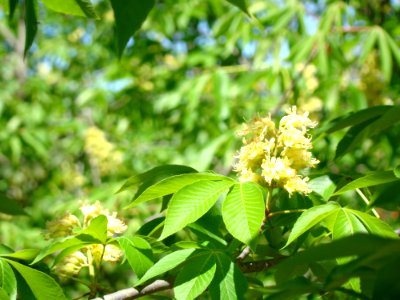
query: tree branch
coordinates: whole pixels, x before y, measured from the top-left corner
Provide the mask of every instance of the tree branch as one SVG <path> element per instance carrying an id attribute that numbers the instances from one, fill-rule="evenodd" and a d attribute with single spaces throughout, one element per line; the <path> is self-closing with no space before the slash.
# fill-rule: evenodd
<path id="1" fill-rule="evenodd" d="M 160 291 L 170 289 L 172 288 L 172 283 L 168 281 L 164 280 L 157 280 L 141 289 L 140 291 L 132 287 L 132 288 L 123 289 L 113 293 L 105 295 L 102 297 L 93 298 L 92 300 L 127 300 L 134 299 L 147 295 Z"/>

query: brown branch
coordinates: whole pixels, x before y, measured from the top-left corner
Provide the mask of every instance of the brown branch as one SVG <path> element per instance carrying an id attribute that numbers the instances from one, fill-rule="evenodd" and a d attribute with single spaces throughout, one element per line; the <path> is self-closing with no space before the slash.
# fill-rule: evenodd
<path id="1" fill-rule="evenodd" d="M 275 258 L 266 260 L 255 261 L 245 262 L 239 262 L 238 265 L 240 269 L 243 273 L 249 273 L 260 272 L 272 267 L 279 263 L 287 257 L 285 256 Z"/>
<path id="2" fill-rule="evenodd" d="M 127 300 L 134 299 L 160 291 L 170 289 L 172 288 L 172 283 L 168 281 L 164 280 L 156 280 L 142 289 L 138 290 L 132 287 L 133 288 L 128 288 L 109 294 L 105 295 L 102 297 L 93 298 L 92 300 Z"/>

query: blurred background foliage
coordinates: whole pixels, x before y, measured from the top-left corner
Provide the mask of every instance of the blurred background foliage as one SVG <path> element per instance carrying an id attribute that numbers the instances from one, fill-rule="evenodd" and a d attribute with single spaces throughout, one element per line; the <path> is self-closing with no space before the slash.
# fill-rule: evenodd
<path id="1" fill-rule="evenodd" d="M 235 134 L 241 123 L 259 115 L 281 116 L 285 108 L 296 104 L 321 124 L 315 133 L 315 155 L 322 163 L 310 176 L 329 173 L 334 182 L 355 178 L 369 171 L 391 169 L 400 164 L 400 129 L 395 116 L 386 129 L 372 136 L 368 136 L 342 153 L 337 153 L 337 145 L 346 133 L 345 129 L 326 134 L 327 122 L 347 113 L 376 106 L 399 104 L 400 62 L 400 7 L 397 1 L 378 0 L 360 1 L 300 1 L 248 0 L 250 17 L 227 2 L 218 0 L 167 0 L 157 2 L 139 33 L 130 39 L 121 60 L 116 53 L 113 24 L 114 16 L 108 1 L 94 1 L 99 21 L 58 14 L 40 5 L 38 35 L 26 58 L 23 58 L 25 33 L 19 10 L 10 22 L 5 13 L 5 0 L 0 4 L 0 198 L 17 202 L 30 216 L 0 215 L 0 242 L 17 249 L 44 246 L 42 232 L 46 222 L 66 211 L 75 211 L 82 199 L 100 200 L 127 220 L 133 233 L 144 219 L 158 211 L 158 205 L 143 206 L 127 211 L 122 210 L 132 195 L 115 193 L 126 178 L 160 164 L 186 164 L 201 171 L 210 169 L 223 174 L 230 174 L 234 155 L 241 143 Z M 393 224 L 398 224 L 396 212 L 399 208 L 398 186 L 380 186 L 376 198 L 396 199 L 389 203 L 383 200 L 381 206 L 390 212 L 382 211 Z M 357 202 L 351 194 L 347 201 Z"/>

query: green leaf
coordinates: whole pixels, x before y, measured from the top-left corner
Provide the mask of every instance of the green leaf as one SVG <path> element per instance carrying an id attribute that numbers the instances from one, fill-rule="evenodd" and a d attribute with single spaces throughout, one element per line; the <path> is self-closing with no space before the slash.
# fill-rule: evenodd
<path id="1" fill-rule="evenodd" d="M 209 287 L 209 292 L 212 299 L 215 300 L 219 299 L 230 300 L 244 299 L 244 295 L 246 291 L 247 287 L 247 280 L 236 265 L 226 254 L 219 252 L 215 253 L 215 259 L 217 268 L 213 279 Z"/>
<path id="2" fill-rule="evenodd" d="M 124 251 L 129 264 L 135 273 L 138 277 L 142 277 L 153 265 L 153 255 L 150 244 L 145 240 L 139 237 L 130 237 L 132 238 L 124 237 L 118 237 L 117 240 L 119 244 Z"/>
<path id="3" fill-rule="evenodd" d="M 366 213 L 355 210 L 348 209 L 346 210 L 350 212 L 357 216 L 359 219 L 364 225 L 368 230 L 369 233 L 389 238 L 396 238 L 398 237 L 394 230 L 388 224 L 377 218 Z"/>
<path id="4" fill-rule="evenodd" d="M 160 181 L 149 187 L 141 194 L 129 205 L 125 208 L 129 208 L 139 204 L 140 203 L 171 194 L 175 193 L 184 187 L 195 182 L 203 180 L 219 180 L 228 179 L 227 177 L 220 175 L 209 173 L 191 173 L 187 174 L 182 174 L 174 176 L 169 177 Z"/>
<path id="5" fill-rule="evenodd" d="M 298 269 L 303 266 L 303 267 L 315 262 L 353 256 L 361 256 L 376 252 L 386 245 L 393 243 L 398 243 L 398 240 L 389 239 L 371 235 L 367 235 L 358 233 L 351 236 L 340 239 L 327 244 L 322 244 L 299 252 L 279 263 L 275 268 L 276 270 L 275 275 L 277 282 L 283 282 L 291 279 Z"/>
<path id="6" fill-rule="evenodd" d="M 369 120 L 357 125 L 356 125 L 352 127 L 347 131 L 345 135 L 340 141 L 337 146 L 335 156 L 335 158 L 338 158 L 358 147 L 367 136 L 367 131 L 363 130 L 371 123 Z"/>
<path id="7" fill-rule="evenodd" d="M 390 107 L 390 109 L 385 112 L 382 116 L 370 124 L 363 130 L 367 132 L 367 134 L 370 136 L 377 134 L 388 128 L 392 127 L 395 123 L 400 122 L 399 113 L 400 115 L 400 106 L 396 105 Z"/>
<path id="8" fill-rule="evenodd" d="M 98 19 L 98 17 L 90 0 L 75 0 L 76 2 L 87 17 L 91 18 L 95 18 Z"/>
<path id="9" fill-rule="evenodd" d="M 12 253 L 2 254 L 0 254 L 1 257 L 11 258 L 28 261 L 30 262 L 31 261 L 37 256 L 40 250 L 38 249 L 23 249 Z"/>
<path id="10" fill-rule="evenodd" d="M 89 226 L 81 231 L 78 236 L 81 235 L 87 235 L 91 236 L 94 240 L 97 240 L 101 242 L 99 243 L 105 244 L 107 239 L 107 227 L 108 221 L 107 217 L 103 215 L 100 215 L 91 220 Z"/>
<path id="11" fill-rule="evenodd" d="M 382 115 L 392 108 L 392 106 L 373 106 L 375 107 L 370 107 L 356 112 L 352 112 L 346 115 L 340 117 L 331 121 L 330 122 L 328 128 L 326 131 L 327 133 L 331 133 L 347 127 L 357 125 L 369 120 L 376 118 Z"/>
<path id="12" fill-rule="evenodd" d="M 379 171 L 371 172 L 365 176 L 359 178 L 351 182 L 344 186 L 336 192 L 335 191 L 334 195 L 339 195 L 351 190 L 373 186 L 381 184 L 388 183 L 400 180 L 400 178 L 396 177 L 393 171 L 389 170 L 390 171 Z"/>
<path id="13" fill-rule="evenodd" d="M 132 0 L 111 0 L 111 4 L 114 12 L 116 25 L 117 43 L 117 48 L 118 54 L 120 58 L 126 45 L 130 37 L 139 29 L 149 13 L 155 4 L 155 0 L 142 1 Z"/>
<path id="14" fill-rule="evenodd" d="M 0 300 L 12 300 L 16 299 L 17 298 L 12 298 L 10 299 L 10 298 L 6 291 L 0 287 Z"/>
<path id="15" fill-rule="evenodd" d="M 400 65 L 400 49 L 396 43 L 390 35 L 386 32 L 385 32 L 387 40 L 391 49 L 391 51 L 394 57 L 397 62 L 398 65 Z"/>
<path id="16" fill-rule="evenodd" d="M 207 212 L 215 203 L 220 195 L 228 189 L 235 183 L 231 180 L 217 181 L 208 181 L 202 180 L 187 186 L 178 191 L 172 198 L 166 211 L 166 216 L 164 228 L 160 238 L 161 240 L 175 233 L 185 227 L 186 225 L 194 222 Z"/>
<path id="17" fill-rule="evenodd" d="M 400 165 L 398 166 L 394 169 L 394 173 L 396 177 L 400 178 Z"/>
<path id="18" fill-rule="evenodd" d="M 304 233 L 320 222 L 331 214 L 335 213 L 340 206 L 335 202 L 329 202 L 323 205 L 313 207 L 302 213 L 302 214 L 295 223 L 291 233 L 290 234 L 287 242 L 285 246 L 286 247 L 299 237 Z"/>
<path id="19" fill-rule="evenodd" d="M 7 260 L 8 263 L 23 277 L 27 284 L 30 288 L 35 297 L 39 300 L 60 299 L 60 300 L 67 299 L 64 294 L 61 288 L 53 278 L 46 274 L 42 272 L 26 266 L 15 261 Z"/>
<path id="20" fill-rule="evenodd" d="M 264 216 L 265 208 L 264 195 L 259 185 L 251 182 L 236 183 L 232 189 L 228 194 L 223 203 L 222 212 L 223 219 L 227 229 L 235 238 L 246 244 L 248 244 L 258 233 L 261 227 Z"/>
<path id="21" fill-rule="evenodd" d="M 10 0 L 8 1 L 9 5 L 8 4 L 9 8 L 9 19 L 11 20 L 13 18 L 16 8 L 18 4 L 18 0 Z"/>
<path id="22" fill-rule="evenodd" d="M 203 293 L 208 286 L 212 280 L 214 276 L 216 268 L 216 263 L 213 255 L 209 252 L 205 252 L 204 254 L 196 256 L 196 257 L 190 260 L 190 263 L 186 264 L 178 274 L 174 283 L 174 292 L 176 299 L 180 299 L 184 300 L 188 299 L 194 299 L 202 293 Z"/>
<path id="23" fill-rule="evenodd" d="M 384 30 L 382 28 L 378 33 L 378 43 L 380 51 L 380 55 L 382 70 L 386 80 L 389 82 L 391 78 L 392 72 L 392 58 L 389 43 L 387 39 L 387 35 L 386 35 Z"/>
<path id="24" fill-rule="evenodd" d="M 8 298 L 5 299 L 16 299 L 17 293 L 17 282 L 16 278 L 12 269 L 9 265 L 4 259 L 0 259 L 0 288 L 7 294 Z"/>
<path id="25" fill-rule="evenodd" d="M 373 27 L 370 31 L 367 38 L 366 42 L 363 44 L 362 51 L 360 55 L 360 62 L 361 64 L 365 63 L 366 60 L 376 42 L 378 38 L 379 32 L 378 27 Z"/>
<path id="26" fill-rule="evenodd" d="M 71 15 L 88 17 L 91 18 L 97 18 L 94 8 L 90 1 L 86 0 L 41 0 L 47 8 L 57 12 Z"/>
<path id="27" fill-rule="evenodd" d="M 191 256 L 192 256 L 196 249 L 182 249 L 184 250 L 179 250 L 167 255 L 161 259 L 150 268 L 141 279 L 137 282 L 135 286 L 140 285 L 149 280 L 164 273 L 173 269 L 185 261 Z"/>
<path id="28" fill-rule="evenodd" d="M 355 233 L 368 233 L 368 231 L 361 221 L 357 217 L 357 216 L 352 213 L 352 211 L 345 208 L 339 208 L 336 216 L 332 230 L 332 239 L 335 240 L 347 236 L 352 235 Z"/>
<path id="29" fill-rule="evenodd" d="M 63 250 L 70 247 L 81 245 L 83 247 L 82 248 L 88 245 L 95 244 L 101 244 L 101 241 L 94 238 L 90 235 L 86 234 L 80 234 L 80 235 L 60 241 L 57 241 L 52 243 L 48 246 L 40 251 L 40 252 L 33 262 L 30 264 L 35 264 L 41 260 L 45 257 L 57 251 Z"/>
<path id="30" fill-rule="evenodd" d="M 241 10 L 248 15 L 249 15 L 248 9 L 247 5 L 246 0 L 226 0 L 229 2 L 240 9 Z"/>
<path id="31" fill-rule="evenodd" d="M 191 167 L 180 165 L 162 165 L 164 166 L 159 166 L 152 169 L 144 173 L 136 175 L 128 179 L 118 192 L 121 192 L 127 190 L 136 189 L 140 184 L 140 187 L 135 197 L 136 198 L 145 190 L 149 187 L 162 180 L 171 176 L 182 174 L 191 173 L 197 173 L 197 171 Z"/>
<path id="32" fill-rule="evenodd" d="M 25 28 L 26 32 L 25 39 L 25 44 L 24 55 L 26 56 L 27 53 L 33 43 L 35 36 L 37 32 L 37 24 L 38 24 L 36 8 L 37 10 L 37 4 L 36 0 L 26 0 L 25 3 Z"/>
<path id="33" fill-rule="evenodd" d="M 332 195 L 333 194 L 336 187 L 335 183 L 326 175 L 312 179 L 309 183 L 309 188 L 310 186 L 311 190 L 320 195 L 324 198 L 323 199 L 327 201 Z"/>
<path id="34" fill-rule="evenodd" d="M 13 200 L 8 198 L 5 194 L 1 193 L 0 194 L 0 212 L 5 214 L 12 215 L 27 215 L 23 208 L 22 208 Z"/>

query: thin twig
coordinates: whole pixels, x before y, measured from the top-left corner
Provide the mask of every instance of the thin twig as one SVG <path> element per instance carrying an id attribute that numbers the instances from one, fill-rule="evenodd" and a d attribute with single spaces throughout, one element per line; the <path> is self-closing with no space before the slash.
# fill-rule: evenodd
<path id="1" fill-rule="evenodd" d="M 172 287 L 172 283 L 168 281 L 164 280 L 157 280 L 141 289 L 140 291 L 134 288 L 128 288 L 112 293 L 105 295 L 102 297 L 93 298 L 92 300 L 126 300 L 135 299 L 147 295 L 152 294 L 159 291 L 171 289 Z"/>
<path id="2" fill-rule="evenodd" d="M 361 190 L 357 188 L 356 191 L 363 200 L 367 205 L 368 207 L 370 203 L 370 202 Z M 374 215 L 379 219 L 380 219 L 380 216 L 377 211 L 373 208 L 371 209 Z"/>

